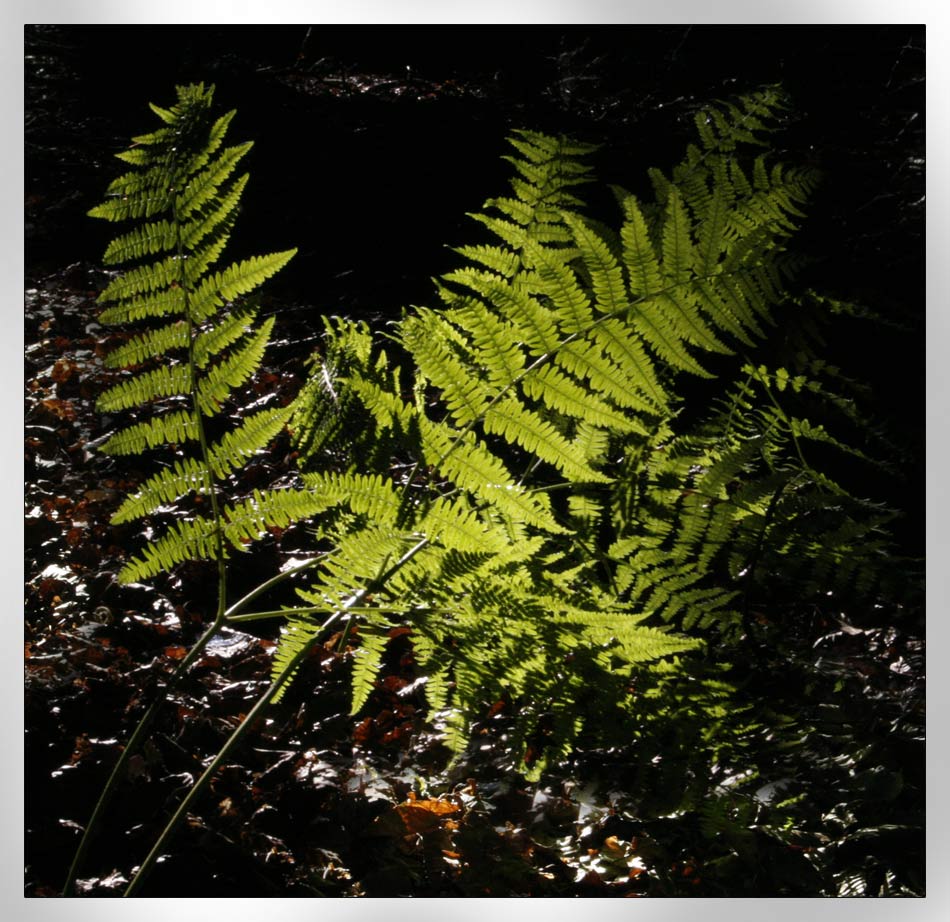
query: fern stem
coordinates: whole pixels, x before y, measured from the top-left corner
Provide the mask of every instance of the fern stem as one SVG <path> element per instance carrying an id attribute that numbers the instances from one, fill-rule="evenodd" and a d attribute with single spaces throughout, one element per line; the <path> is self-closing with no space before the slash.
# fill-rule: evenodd
<path id="1" fill-rule="evenodd" d="M 241 617 L 236 614 L 258 597 L 283 581 L 311 567 L 323 562 L 330 552 L 326 552 L 310 560 L 304 562 L 280 573 L 262 583 L 228 608 L 224 613 L 225 621 L 253 620 L 249 617 Z"/>
<path id="2" fill-rule="evenodd" d="M 63 889 L 63 896 L 71 896 L 77 875 L 113 792 L 123 775 L 129 759 L 137 750 L 140 743 L 162 705 L 167 699 L 167 694 L 178 682 L 222 626 L 222 621 L 217 619 L 205 631 L 188 653 L 177 665 L 168 680 L 166 687 L 166 695 L 155 699 L 140 720 L 117 760 L 87 824 L 69 870 Z"/>
<path id="3" fill-rule="evenodd" d="M 135 874 L 124 894 L 125 898 L 133 896 L 142 885 L 152 867 L 158 859 L 165 844 L 181 823 L 192 803 L 204 789 L 220 765 L 255 722 L 281 687 L 308 654 L 321 635 L 319 630 L 309 639 L 272 683 L 232 734 L 190 790 L 164 829 L 150 852 Z M 321 627 L 321 631 L 342 613 L 342 609 L 328 619 Z"/>
<path id="4" fill-rule="evenodd" d="M 228 623 L 235 623 L 250 622 L 288 616 L 314 614 L 330 614 L 334 609 L 324 606 L 311 606 L 305 607 L 284 609 L 251 613 L 227 618 Z M 396 614 L 406 613 L 407 609 L 390 608 L 373 604 L 372 606 L 355 606 L 348 609 L 351 614 L 365 614 L 389 612 Z M 447 608 L 425 608 L 426 614 L 450 613 L 454 610 Z"/>
<path id="5" fill-rule="evenodd" d="M 167 699 L 167 695 L 155 700 L 142 717 L 124 747 L 100 795 L 93 812 L 85 827 L 82 838 L 73 859 L 62 892 L 65 897 L 73 894 L 76 879 L 104 812 L 118 783 L 123 776 L 129 759 L 136 752 L 162 705 Z M 255 620 L 261 617 L 283 615 L 287 612 L 261 613 L 243 617 L 235 614 L 259 596 L 282 581 L 320 562 L 325 558 L 325 554 L 285 571 L 265 581 L 229 608 L 223 615 L 212 622 L 173 671 L 166 684 L 166 692 L 174 688 L 208 644 L 225 623 Z M 328 610 L 314 608 L 314 612 Z"/>
<path id="6" fill-rule="evenodd" d="M 124 894 L 125 898 L 133 896 L 141 887 L 151 869 L 157 861 L 165 844 L 185 817 L 190 806 L 207 785 L 221 764 L 256 721 L 281 688 L 291 677 L 327 628 L 335 621 L 359 607 L 361 602 L 370 594 L 380 591 L 389 579 L 429 543 L 429 538 L 422 538 L 387 570 L 381 572 L 347 601 L 330 615 L 286 665 L 224 744 L 185 797 L 167 824 L 150 852 L 133 877 Z"/>
<path id="7" fill-rule="evenodd" d="M 172 197 L 172 220 L 175 228 L 177 252 L 179 263 L 179 282 L 182 292 L 182 304 L 187 326 L 187 350 L 191 396 L 207 491 L 211 505 L 215 539 L 215 552 L 218 574 L 218 603 L 215 621 L 216 630 L 224 620 L 227 595 L 227 570 L 225 562 L 223 526 L 210 460 L 210 456 L 197 384 L 197 365 L 195 357 L 195 326 L 190 303 L 190 288 L 188 282 L 181 223 L 178 212 L 178 190 Z"/>

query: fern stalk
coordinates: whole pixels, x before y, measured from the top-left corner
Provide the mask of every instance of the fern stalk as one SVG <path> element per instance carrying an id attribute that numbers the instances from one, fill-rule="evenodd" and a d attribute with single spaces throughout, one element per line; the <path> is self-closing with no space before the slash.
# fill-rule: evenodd
<path id="1" fill-rule="evenodd" d="M 127 897 L 134 896 L 144 883 L 150 871 L 160 856 L 165 845 L 187 814 L 188 810 L 209 783 L 222 763 L 256 722 L 267 707 L 288 682 L 328 627 L 341 618 L 351 613 L 367 596 L 380 591 L 392 577 L 428 544 L 428 538 L 423 538 L 411 548 L 392 566 L 379 574 L 330 615 L 272 680 L 269 686 L 228 739 L 187 794 L 165 827 L 146 858 L 136 872 L 123 895 Z"/>
<path id="2" fill-rule="evenodd" d="M 199 401 L 197 366 L 195 358 L 195 345 L 196 341 L 187 270 L 177 194 L 172 198 L 172 210 L 180 272 L 179 283 L 183 293 L 183 310 L 187 324 L 187 356 L 191 384 L 190 393 L 199 444 L 206 490 L 210 500 L 216 549 L 215 555 L 218 573 L 218 603 L 214 621 L 210 628 L 212 636 L 223 626 L 227 599 L 227 571 L 225 559 L 223 525 L 214 480 L 202 410 Z"/>
<path id="3" fill-rule="evenodd" d="M 145 221 L 140 226 L 115 238 L 104 255 L 107 262 L 134 264 L 100 294 L 100 301 L 113 304 L 101 314 L 103 322 L 125 322 L 178 315 L 178 322 L 145 332 L 106 358 L 111 367 L 138 364 L 184 348 L 186 367 L 169 360 L 152 371 L 136 374 L 100 396 L 99 408 L 114 411 L 177 394 L 190 398 L 191 413 L 176 412 L 134 425 L 112 436 L 101 450 L 127 455 L 161 444 L 198 440 L 199 460 L 178 464 L 170 476 L 158 475 L 143 483 L 139 496 L 127 499 L 112 520 L 117 523 L 146 516 L 161 503 L 173 501 L 193 491 L 208 494 L 211 519 L 199 518 L 190 532 L 172 529 L 122 569 L 119 582 L 137 580 L 197 555 L 216 561 L 218 595 L 214 618 L 169 678 L 168 686 L 173 688 L 224 624 L 264 591 L 317 561 L 311 561 L 264 582 L 233 606 L 227 608 L 226 520 L 215 483 L 260 448 L 282 422 L 281 414 L 259 414 L 211 447 L 203 420 L 257 369 L 271 323 L 226 354 L 230 346 L 250 329 L 254 312 L 230 314 L 215 325 L 216 310 L 255 288 L 293 257 L 295 250 L 253 258 L 216 273 L 208 273 L 224 247 L 247 176 L 229 179 L 236 163 L 251 146 L 246 144 L 219 150 L 234 112 L 212 121 L 209 115 L 214 89 L 193 85 L 177 88 L 178 104 L 170 109 L 150 106 L 167 127 L 135 139 L 137 146 L 116 155 L 135 168 L 112 182 L 106 202 L 92 209 L 89 215 L 112 221 Z M 143 715 L 117 761 L 85 829 L 67 876 L 64 893 L 73 893 L 77 874 L 110 798 L 163 701 L 159 698 Z M 207 333 L 198 329 L 202 320 L 210 322 Z"/>
<path id="4" fill-rule="evenodd" d="M 73 895 L 77 874 L 82 865 L 104 812 L 120 780 L 124 777 L 129 759 L 138 749 L 160 708 L 167 700 L 167 693 L 174 689 L 209 643 L 225 624 L 237 623 L 275 617 L 286 617 L 288 612 L 284 610 L 243 615 L 238 614 L 257 597 L 287 579 L 321 562 L 325 555 L 320 556 L 274 576 L 249 592 L 225 611 L 221 619 L 216 618 L 206 629 L 173 671 L 167 682 L 165 695 L 156 698 L 139 721 L 122 750 L 98 799 L 93 812 L 85 827 L 82 838 L 72 861 L 63 889 L 63 896 Z"/>

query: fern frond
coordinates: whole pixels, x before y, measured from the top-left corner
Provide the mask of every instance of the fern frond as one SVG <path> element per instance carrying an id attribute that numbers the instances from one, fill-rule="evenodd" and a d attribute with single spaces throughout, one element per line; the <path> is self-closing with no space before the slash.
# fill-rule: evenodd
<path id="1" fill-rule="evenodd" d="M 191 492 L 206 489 L 210 486 L 207 470 L 201 461 L 194 459 L 177 460 L 174 465 L 152 476 L 141 485 L 138 493 L 126 499 L 112 517 L 111 524 L 125 523 L 152 513 L 164 505 L 172 503 Z"/>
<path id="2" fill-rule="evenodd" d="M 339 474 L 329 472 L 323 473 L 304 474 L 304 481 L 309 488 L 324 499 L 328 506 L 346 504 L 357 514 L 364 515 L 378 524 L 395 526 L 400 506 L 400 498 L 392 482 L 379 475 Z"/>
<path id="3" fill-rule="evenodd" d="M 215 523 L 211 520 L 201 518 L 190 521 L 181 521 L 170 527 L 163 536 L 145 546 L 140 556 L 134 557 L 119 572 L 118 581 L 122 584 L 142 581 L 186 561 L 203 559 L 212 560 L 217 558 L 217 536 Z"/>
<path id="4" fill-rule="evenodd" d="M 523 390 L 527 396 L 543 403 L 551 409 L 565 416 L 583 419 L 618 432 L 636 432 L 645 433 L 643 426 L 633 416 L 626 416 L 581 386 L 575 383 L 553 365 L 547 365 L 534 374 L 526 376 L 523 382 Z"/>
<path id="5" fill-rule="evenodd" d="M 628 273 L 630 291 L 634 298 L 648 298 L 662 290 L 663 286 L 658 258 L 651 241 L 646 222 L 636 198 L 630 194 L 623 198 L 622 203 L 625 219 L 620 232 L 623 249 L 623 260 Z"/>
<path id="6" fill-rule="evenodd" d="M 506 397 L 491 406 L 484 414 L 484 426 L 486 431 L 501 436 L 511 443 L 518 445 L 533 455 L 560 470 L 575 482 L 608 482 L 610 478 L 590 467 L 572 444 L 559 434 L 553 426 L 525 407 L 513 397 Z"/>
<path id="7" fill-rule="evenodd" d="M 444 320 L 426 312 L 421 312 L 400 326 L 400 340 L 413 356 L 419 371 L 436 387 L 440 389 L 446 406 L 460 425 L 466 425 L 480 418 L 498 391 L 473 375 L 450 349 L 446 343 L 455 333 Z M 432 336 L 432 326 L 438 327 L 439 338 Z"/>
<path id="8" fill-rule="evenodd" d="M 257 305 L 250 305 L 246 309 L 232 312 L 216 325 L 199 333 L 194 337 L 193 350 L 195 364 L 198 369 L 204 368 L 210 360 L 238 340 L 251 329 L 257 313 Z"/>
<path id="9" fill-rule="evenodd" d="M 228 148 L 221 152 L 210 166 L 188 180 L 187 184 L 183 190 L 176 190 L 178 194 L 176 208 L 180 219 L 187 219 L 191 213 L 213 200 L 219 188 L 231 174 L 240 160 L 253 147 L 253 142 L 247 142 Z"/>
<path id="10" fill-rule="evenodd" d="M 286 528 L 297 522 L 311 518 L 340 502 L 333 497 L 314 490 L 282 489 L 263 492 L 255 490 L 251 497 L 239 503 L 226 506 L 223 513 L 225 520 L 224 535 L 232 545 L 242 550 L 246 544 L 256 540 L 271 527 Z"/>
<path id="11" fill-rule="evenodd" d="M 125 234 L 113 239 L 103 255 L 103 262 L 108 265 L 121 263 L 162 252 L 169 252 L 177 247 L 178 233 L 175 223 L 167 220 L 161 220 L 138 227 Z"/>
<path id="12" fill-rule="evenodd" d="M 239 427 L 227 433 L 216 443 L 209 447 L 208 464 L 216 477 L 222 478 L 232 471 L 239 468 L 249 458 L 260 452 L 285 426 L 291 414 L 291 407 L 266 409 L 245 418 Z"/>
<path id="13" fill-rule="evenodd" d="M 690 223 L 678 189 L 673 185 L 668 195 L 662 233 L 663 270 L 668 286 L 677 286 L 687 281 L 691 274 L 693 263 L 693 252 L 690 237 Z"/>
<path id="14" fill-rule="evenodd" d="M 252 291 L 285 266 L 296 253 L 296 248 L 264 256 L 254 257 L 232 265 L 221 272 L 209 276 L 198 285 L 191 299 L 190 308 L 195 319 L 203 319 L 209 316 L 218 308 L 240 296 Z"/>
<path id="15" fill-rule="evenodd" d="M 492 272 L 504 278 L 511 278 L 521 266 L 520 256 L 515 252 L 494 246 L 480 245 L 453 248 L 454 252 L 466 259 L 480 264 Z"/>
<path id="16" fill-rule="evenodd" d="M 183 312 L 185 300 L 183 290 L 178 287 L 162 291 L 157 294 L 125 299 L 104 309 L 100 314 L 100 322 L 107 324 L 117 324 L 128 323 L 150 318 L 162 318 L 174 313 L 179 315 Z"/>
<path id="17" fill-rule="evenodd" d="M 131 408 L 164 397 L 188 395 L 191 387 L 191 374 L 188 365 L 177 365 L 173 366 L 163 366 L 134 376 L 121 382 L 108 390 L 99 397 L 96 404 L 98 411 L 107 412 Z"/>
<path id="18" fill-rule="evenodd" d="M 172 323 L 132 338 L 126 343 L 118 347 L 106 356 L 104 363 L 107 368 L 120 368 L 142 364 L 148 360 L 174 350 L 186 349 L 189 341 L 187 323 L 182 320 L 177 320 Z"/>
<path id="19" fill-rule="evenodd" d="M 521 346 L 518 328 L 511 322 L 498 317 L 481 301 L 469 298 L 464 300 L 450 312 L 449 317 L 463 329 L 471 335 L 478 362 L 494 388 L 504 388 L 516 380 L 525 367 L 526 358 Z"/>
<path id="20" fill-rule="evenodd" d="M 177 444 L 197 439 L 197 421 L 192 411 L 176 411 L 144 422 L 135 424 L 117 432 L 98 448 L 104 453 L 118 455 L 139 454 L 146 450 L 165 444 Z"/>
<path id="21" fill-rule="evenodd" d="M 605 347 L 620 346 L 608 332 L 605 337 L 598 328 L 583 342 L 574 341 L 562 346 L 554 357 L 554 362 L 580 380 L 587 380 L 592 389 L 608 398 L 619 406 L 649 414 L 656 411 L 656 406 L 650 398 L 650 392 L 663 394 L 657 386 L 655 390 L 649 377 L 642 383 L 642 369 L 650 369 L 650 361 L 641 366 L 636 363 L 622 366 L 614 362 L 605 352 Z"/>
<path id="22" fill-rule="evenodd" d="M 638 624 L 638 619 L 625 612 L 573 612 L 555 617 L 555 622 L 559 627 L 565 646 L 574 647 L 581 643 L 608 648 L 610 656 L 615 656 L 622 660 L 625 666 L 631 666 L 672 655 L 698 649 L 702 646 L 697 639 L 672 634 Z"/>
<path id="23" fill-rule="evenodd" d="M 363 628 L 360 632 L 360 645 L 354 652 L 354 659 L 351 682 L 352 693 L 350 714 L 355 715 L 362 709 L 374 688 L 381 661 L 389 638 L 387 634 L 378 630 L 370 630 Z"/>
<path id="24" fill-rule="evenodd" d="M 259 366 L 276 318 L 271 317 L 263 323 L 259 329 L 248 336 L 245 345 L 208 370 L 205 376 L 198 384 L 196 399 L 201 410 L 207 416 L 213 416 L 221 405 L 228 397 L 233 389 L 244 383 L 252 376 Z"/>
<path id="25" fill-rule="evenodd" d="M 164 324 L 134 336 L 105 359 L 109 368 L 129 368 L 152 362 L 159 363 L 119 382 L 100 396 L 97 407 L 111 413 L 170 398 L 189 399 L 205 416 L 215 415 L 218 405 L 257 370 L 273 324 L 273 318 L 255 329 L 255 308 L 234 307 L 228 316 L 213 319 L 216 308 L 257 287 L 287 262 L 294 250 L 251 258 L 208 276 L 228 241 L 247 176 L 231 179 L 235 167 L 252 145 L 222 146 L 234 112 L 211 119 L 212 87 L 197 84 L 177 87 L 177 102 L 170 107 L 150 106 L 165 126 L 133 139 L 137 146 L 117 155 L 133 168 L 109 183 L 107 201 L 89 213 L 112 221 L 133 220 L 136 226 L 115 237 L 104 255 L 106 262 L 129 265 L 100 292 L 99 301 L 107 305 L 99 317 L 104 323 L 130 323 L 147 319 L 164 319 Z M 263 528 L 294 513 L 305 514 L 312 498 L 274 500 L 274 520 L 231 507 L 232 521 L 225 523 L 219 511 L 214 485 L 259 450 L 284 426 L 290 411 L 270 410 L 251 416 L 209 448 L 201 418 L 194 408 L 163 413 L 115 432 L 101 447 L 105 452 L 132 454 L 163 445 L 197 441 L 201 456 L 181 459 L 145 481 L 116 511 L 115 522 L 126 522 L 170 506 L 192 492 L 211 492 L 211 517 L 179 523 L 154 540 L 122 570 L 121 581 L 144 579 L 185 560 L 199 558 L 221 561 L 225 539 L 239 548 L 252 530 L 246 519 Z"/>
<path id="26" fill-rule="evenodd" d="M 424 418 L 420 419 L 421 445 L 426 461 L 442 475 L 480 499 L 486 501 L 500 514 L 516 521 L 521 521 L 550 532 L 564 532 L 551 514 L 550 505 L 543 495 L 533 495 L 515 482 L 504 463 L 470 433 L 465 435 L 442 424 L 434 423 Z"/>

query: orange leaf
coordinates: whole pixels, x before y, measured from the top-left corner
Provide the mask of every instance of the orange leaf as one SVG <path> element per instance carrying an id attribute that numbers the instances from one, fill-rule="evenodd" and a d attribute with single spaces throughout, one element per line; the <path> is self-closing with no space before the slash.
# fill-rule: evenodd
<path id="1" fill-rule="evenodd" d="M 416 800 L 411 794 L 411 800 L 399 805 L 395 809 L 406 828 L 411 833 L 422 834 L 433 831 L 439 828 L 442 819 L 455 815 L 462 810 L 459 806 L 448 801 L 437 799 Z"/>

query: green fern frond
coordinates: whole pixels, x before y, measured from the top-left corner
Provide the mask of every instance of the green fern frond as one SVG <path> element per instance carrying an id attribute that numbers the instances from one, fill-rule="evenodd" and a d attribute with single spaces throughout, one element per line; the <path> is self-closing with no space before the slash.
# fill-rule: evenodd
<path id="1" fill-rule="evenodd" d="M 194 319 L 203 319 L 209 316 L 218 308 L 240 296 L 251 292 L 286 265 L 296 253 L 296 248 L 264 256 L 254 257 L 232 265 L 221 272 L 207 277 L 197 286 L 191 301 L 191 309 Z"/>
<path id="2" fill-rule="evenodd" d="M 303 480 L 309 488 L 324 499 L 328 506 L 346 504 L 355 513 L 366 516 L 375 523 L 391 526 L 396 525 L 400 504 L 400 497 L 393 483 L 380 475 L 343 474 L 323 473 L 304 474 Z"/>
<path id="3" fill-rule="evenodd" d="M 96 406 L 100 412 L 109 412 L 131 408 L 161 398 L 175 396 L 186 396 L 190 391 L 192 378 L 188 365 L 177 365 L 173 366 L 163 366 L 134 376 L 121 382 L 108 390 L 98 398 Z"/>
<path id="4" fill-rule="evenodd" d="M 639 619 L 623 612 L 581 612 L 577 611 L 554 618 L 559 627 L 565 647 L 573 647 L 581 643 L 609 649 L 609 655 L 619 657 L 627 667 L 676 654 L 698 649 L 702 646 L 697 639 L 674 635 L 638 624 Z"/>
<path id="5" fill-rule="evenodd" d="M 257 305 L 248 305 L 243 309 L 231 313 L 216 325 L 199 333 L 194 337 L 193 350 L 195 365 L 200 369 L 205 367 L 211 359 L 238 340 L 252 328 L 257 312 Z"/>
<path id="6" fill-rule="evenodd" d="M 103 444 L 102 451 L 130 455 L 166 444 L 198 448 L 145 481 L 118 509 L 114 521 L 125 522 L 152 514 L 194 492 L 211 493 L 210 517 L 178 523 L 153 541 L 122 570 L 122 581 L 145 579 L 188 559 L 221 560 L 226 540 L 238 548 L 251 530 L 232 507 L 229 524 L 220 515 L 215 484 L 261 449 L 284 426 L 290 411 L 270 410 L 249 417 L 212 446 L 206 438 L 201 417 L 215 415 L 221 402 L 258 370 L 274 319 L 255 327 L 255 309 L 234 305 L 227 316 L 214 317 L 217 308 L 254 289 L 286 263 L 294 250 L 248 259 L 218 273 L 206 274 L 224 251 L 248 177 L 231 178 L 236 165 L 252 145 L 223 146 L 234 112 L 212 119 L 213 88 L 199 84 L 177 87 L 177 101 L 170 107 L 151 106 L 165 127 L 134 138 L 136 146 L 117 155 L 133 168 L 110 183 L 106 202 L 90 211 L 91 215 L 113 221 L 131 220 L 135 226 L 115 237 L 106 252 L 105 262 L 126 266 L 100 293 L 103 323 L 127 323 L 160 318 L 165 323 L 135 335 L 106 358 L 108 368 L 125 368 L 157 363 L 119 382 L 100 396 L 97 408 L 110 413 L 158 402 L 154 418 L 120 429 Z M 309 499 L 279 501 L 278 517 L 306 511 Z M 185 409 L 169 398 L 189 399 L 193 407 Z M 254 520 L 262 529 L 272 523 Z"/>
<path id="7" fill-rule="evenodd" d="M 662 232 L 662 251 L 663 255 L 662 270 L 668 284 L 663 287 L 677 286 L 687 281 L 691 274 L 694 260 L 692 244 L 690 238 L 690 223 L 678 189 L 672 185 L 666 203 L 666 209 Z"/>
<path id="8" fill-rule="evenodd" d="M 104 453 L 118 455 L 139 454 L 146 450 L 165 444 L 175 445 L 198 438 L 197 421 L 193 413 L 189 411 L 177 411 L 140 423 L 134 424 L 114 434 L 98 448 Z"/>
<path id="9" fill-rule="evenodd" d="M 243 384 L 257 371 L 266 348 L 275 320 L 272 316 L 263 323 L 259 329 L 250 334 L 244 346 L 234 351 L 218 364 L 210 368 L 203 379 L 198 384 L 196 400 L 201 410 L 206 416 L 213 416 L 235 388 Z"/>
<path id="10" fill-rule="evenodd" d="M 148 515 L 164 505 L 170 504 L 190 493 L 211 486 L 205 466 L 197 459 L 185 459 L 151 477 L 142 484 L 138 493 L 127 498 L 112 517 L 111 524 L 120 524 Z"/>
<path id="11" fill-rule="evenodd" d="M 447 344 L 453 334 L 446 322 L 427 313 L 421 312 L 401 326 L 400 333 L 401 342 L 412 354 L 419 370 L 434 386 L 440 389 L 447 409 L 451 412 L 458 424 L 464 426 L 479 419 L 498 391 L 472 375 Z M 431 326 L 438 326 L 439 339 L 432 336 Z"/>
<path id="12" fill-rule="evenodd" d="M 350 714 L 355 715 L 362 709 L 374 688 L 379 668 L 388 640 L 388 634 L 377 630 L 368 630 L 364 628 L 360 630 L 360 645 L 355 651 L 351 681 L 352 696 Z"/>
<path id="13" fill-rule="evenodd" d="M 132 297 L 104 309 L 100 314 L 100 322 L 107 324 L 115 324 L 130 323 L 149 318 L 162 318 L 172 314 L 180 315 L 183 311 L 185 300 L 184 293 L 179 286 L 156 294 L 142 297 Z"/>
<path id="14" fill-rule="evenodd" d="M 291 407 L 266 409 L 245 418 L 237 428 L 224 434 L 217 443 L 209 446 L 208 463 L 216 477 L 221 478 L 240 467 L 250 458 L 265 448 L 284 427 L 290 418 Z"/>
<path id="15" fill-rule="evenodd" d="M 479 300 L 467 298 L 458 303 L 448 315 L 451 319 L 470 334 L 480 366 L 494 388 L 504 388 L 516 380 L 525 368 L 526 359 L 520 340 L 519 329 L 509 320 L 500 318 Z"/>
<path id="16" fill-rule="evenodd" d="M 175 223 L 167 220 L 162 220 L 144 225 L 114 239 L 107 248 L 103 256 L 103 261 L 106 265 L 126 262 L 132 259 L 138 259 L 158 253 L 172 251 L 177 247 L 178 233 Z"/>
<path id="17" fill-rule="evenodd" d="M 453 248 L 454 252 L 466 259 L 483 266 L 492 272 L 504 278 L 511 278 L 521 266 L 520 256 L 515 252 L 494 246 L 480 245 Z"/>
<path id="18" fill-rule="evenodd" d="M 659 260 L 650 237 L 645 219 L 636 198 L 628 194 L 621 200 L 625 219 L 620 232 L 623 251 L 623 260 L 627 270 L 630 290 L 634 298 L 648 298 L 660 292 L 664 286 L 662 281 Z"/>
<path id="19" fill-rule="evenodd" d="M 218 553 L 217 532 L 214 521 L 200 518 L 190 521 L 181 521 L 170 527 L 163 536 L 145 546 L 138 557 L 134 557 L 119 571 L 118 580 L 121 584 L 139 582 L 171 569 L 182 562 L 194 560 L 215 560 Z"/>
<path id="20" fill-rule="evenodd" d="M 484 426 L 486 431 L 500 436 L 560 470 L 574 481 L 583 482 L 608 482 L 610 478 L 590 467 L 570 442 L 557 432 L 553 425 L 522 405 L 518 400 L 509 396 L 492 405 L 484 414 Z"/>
<path id="21" fill-rule="evenodd" d="M 323 493 L 307 489 L 282 489 L 263 492 L 255 490 L 251 497 L 239 503 L 226 506 L 223 512 L 225 521 L 223 532 L 228 541 L 238 549 L 244 549 L 245 545 L 258 539 L 271 527 L 286 528 L 297 522 L 309 519 L 337 504 L 334 498 Z"/>
<path id="22" fill-rule="evenodd" d="M 177 320 L 172 323 L 149 331 L 133 338 L 107 355 L 104 363 L 107 368 L 121 368 L 143 364 L 148 360 L 174 350 L 186 349 L 189 341 L 187 323 L 182 320 Z"/>
<path id="23" fill-rule="evenodd" d="M 626 416 L 589 391 L 574 382 L 552 365 L 547 365 L 534 374 L 524 377 L 523 390 L 527 396 L 543 403 L 551 409 L 565 416 L 581 419 L 618 432 L 638 432 L 646 434 L 642 424 L 631 416 Z"/>
<path id="24" fill-rule="evenodd" d="M 470 433 L 465 435 L 442 424 L 434 423 L 424 418 L 420 419 L 421 447 L 427 462 L 441 474 L 463 489 L 484 500 L 501 515 L 552 532 L 565 531 L 551 515 L 550 505 L 543 495 L 533 495 L 516 483 L 504 463 Z"/>
<path id="25" fill-rule="evenodd" d="M 183 189 L 177 190 L 178 194 L 176 206 L 178 217 L 185 220 L 195 211 L 215 200 L 220 186 L 226 181 L 244 155 L 252 148 L 254 142 L 247 142 L 221 151 L 210 166 L 190 178 Z"/>

